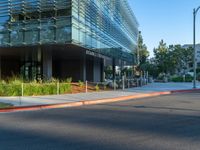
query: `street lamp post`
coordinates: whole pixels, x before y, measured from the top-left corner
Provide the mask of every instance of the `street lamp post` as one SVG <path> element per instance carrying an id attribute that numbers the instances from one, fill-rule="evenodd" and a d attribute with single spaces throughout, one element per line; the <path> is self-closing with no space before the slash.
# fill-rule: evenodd
<path id="1" fill-rule="evenodd" d="M 197 65 L 196 50 L 196 16 L 198 12 L 199 8 L 200 10 L 200 5 L 196 10 L 194 7 L 193 14 L 193 18 L 194 16 L 193 23 L 193 43 L 194 55 L 194 59 L 193 57 L 194 61 L 193 59 L 194 63 L 194 67 L 193 65 L 194 72 L 193 87 L 194 88 L 196 88 L 196 71 Z"/>

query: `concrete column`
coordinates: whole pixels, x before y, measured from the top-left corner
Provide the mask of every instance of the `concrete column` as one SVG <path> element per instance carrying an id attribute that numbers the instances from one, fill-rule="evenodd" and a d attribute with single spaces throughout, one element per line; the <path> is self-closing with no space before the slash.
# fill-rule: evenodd
<path id="1" fill-rule="evenodd" d="M 105 63 L 105 59 L 101 59 L 101 81 L 104 82 L 105 80 L 105 74 L 104 69 Z"/>
<path id="2" fill-rule="evenodd" d="M 37 71 L 36 78 L 37 80 L 41 80 L 42 78 L 42 49 L 40 45 L 37 50 L 37 57 L 36 55 L 37 60 L 36 58 L 38 64 L 37 65 Z"/>
<path id="3" fill-rule="evenodd" d="M 114 81 L 116 77 L 116 73 L 115 66 L 116 68 L 116 64 L 115 60 L 116 62 L 115 58 L 113 58 L 112 63 L 113 76 L 113 81 Z"/>
<path id="4" fill-rule="evenodd" d="M 85 51 L 82 55 L 80 62 L 80 80 L 85 81 L 86 81 L 86 54 Z"/>
<path id="5" fill-rule="evenodd" d="M 94 82 L 101 82 L 101 63 L 99 58 L 94 58 L 93 71 L 93 78 Z"/>
<path id="6" fill-rule="evenodd" d="M 120 65 L 120 76 L 122 80 L 123 74 L 122 75 L 123 68 L 123 61 L 121 60 L 119 61 Z"/>
<path id="7" fill-rule="evenodd" d="M 44 49 L 43 52 L 43 77 L 46 81 L 47 80 L 52 78 L 52 52 L 53 51 L 49 50 Z"/>

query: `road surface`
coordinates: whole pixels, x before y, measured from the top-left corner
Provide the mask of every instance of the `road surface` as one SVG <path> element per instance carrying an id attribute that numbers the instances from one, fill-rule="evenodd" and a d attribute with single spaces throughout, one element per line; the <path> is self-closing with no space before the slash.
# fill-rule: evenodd
<path id="1" fill-rule="evenodd" d="M 191 94 L 180 94 L 150 98 L 114 103 L 89 106 L 59 109 L 53 109 L 37 111 L 8 113 L 4 113 L 0 114 L 0 150 L 199 150 L 200 146 L 200 93 L 193 93 Z"/>

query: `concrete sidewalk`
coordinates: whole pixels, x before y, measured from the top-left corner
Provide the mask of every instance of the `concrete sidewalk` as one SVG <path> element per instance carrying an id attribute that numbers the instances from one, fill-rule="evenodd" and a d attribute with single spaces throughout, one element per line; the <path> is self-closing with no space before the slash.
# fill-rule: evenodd
<path id="1" fill-rule="evenodd" d="M 32 106 L 37 105 L 56 104 L 69 103 L 82 101 L 91 100 L 107 99 L 127 96 L 131 96 L 135 95 L 146 94 L 156 92 L 161 92 L 177 90 L 188 90 L 192 89 L 192 83 L 154 83 L 141 87 L 127 89 L 123 91 L 122 90 L 112 91 L 100 92 L 86 93 L 72 94 L 60 95 L 44 96 L 24 97 L 0 97 L 0 102 L 9 103 L 13 104 L 15 106 Z M 198 88 L 200 88 L 200 83 L 198 83 Z"/>

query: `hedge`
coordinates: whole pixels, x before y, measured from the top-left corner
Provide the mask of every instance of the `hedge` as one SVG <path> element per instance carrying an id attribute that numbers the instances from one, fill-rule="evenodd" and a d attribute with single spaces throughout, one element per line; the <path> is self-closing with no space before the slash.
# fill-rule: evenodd
<path id="1" fill-rule="evenodd" d="M 19 80 L 10 81 L 4 82 L 6 81 L 0 81 L 0 96 L 22 96 L 22 93 L 24 97 L 25 96 L 35 96 L 44 95 L 48 95 L 63 94 L 69 93 L 72 91 L 71 80 L 67 80 L 60 83 L 53 81 L 55 82 L 39 83 L 35 82 L 23 83 L 23 81 Z M 23 88 L 23 92 L 22 91 Z"/>

